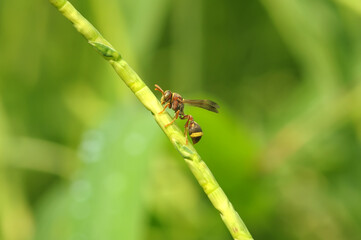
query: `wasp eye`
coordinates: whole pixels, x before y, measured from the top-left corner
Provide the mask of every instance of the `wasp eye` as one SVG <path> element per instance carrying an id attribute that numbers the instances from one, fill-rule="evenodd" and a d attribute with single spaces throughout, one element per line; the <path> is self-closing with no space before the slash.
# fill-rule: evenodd
<path id="1" fill-rule="evenodd" d="M 171 97 L 171 92 L 168 90 L 167 90 L 164 95 L 165 102 L 166 101 L 168 101 Z"/>

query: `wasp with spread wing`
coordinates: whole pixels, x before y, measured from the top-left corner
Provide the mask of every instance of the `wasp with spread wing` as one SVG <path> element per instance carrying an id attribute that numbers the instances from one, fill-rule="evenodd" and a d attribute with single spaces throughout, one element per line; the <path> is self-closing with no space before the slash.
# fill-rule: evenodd
<path id="1" fill-rule="evenodd" d="M 188 132 L 192 140 L 193 144 L 198 143 L 202 136 L 203 136 L 203 132 L 199 124 L 195 122 L 192 116 L 184 114 L 184 104 L 187 104 L 193 106 L 199 107 L 213 112 L 218 113 L 218 108 L 219 108 L 218 104 L 210 100 L 193 100 L 183 99 L 181 95 L 177 93 L 173 92 L 169 90 L 163 91 L 157 84 L 155 90 L 162 92 L 161 103 L 163 105 L 165 104 L 164 108 L 159 114 L 164 112 L 167 107 L 175 111 L 175 115 L 172 121 L 164 126 L 167 127 L 173 123 L 178 117 L 181 119 L 187 119 L 185 126 L 185 135 L 186 137 Z"/>

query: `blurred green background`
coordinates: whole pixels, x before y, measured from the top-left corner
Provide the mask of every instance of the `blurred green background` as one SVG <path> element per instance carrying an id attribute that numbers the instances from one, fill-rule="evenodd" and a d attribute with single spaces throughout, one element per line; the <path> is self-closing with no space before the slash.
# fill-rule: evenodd
<path id="1" fill-rule="evenodd" d="M 237 210 L 255 239 L 361 240 L 361 2 L 357 0 L 263 0 L 259 1 L 123 0 L 73 0 L 73 4 L 114 46 L 151 88 L 157 82 L 162 88 L 174 90 L 189 99 L 209 98 L 221 105 L 220 114 L 189 107 L 185 108 L 203 128 L 204 137 L 196 147 Z M 0 240 L 92 240 L 105 239 L 138 240 L 206 240 L 231 239 L 225 226 L 177 152 L 167 140 L 151 116 L 117 76 L 109 64 L 103 60 L 71 25 L 48 1 L 1 0 L 0 8 Z M 184 120 L 177 123 L 183 129 Z"/>

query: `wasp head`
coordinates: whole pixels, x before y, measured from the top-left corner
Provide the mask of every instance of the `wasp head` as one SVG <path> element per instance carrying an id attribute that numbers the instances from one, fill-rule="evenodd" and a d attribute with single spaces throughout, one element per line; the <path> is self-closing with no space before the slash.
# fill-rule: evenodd
<path id="1" fill-rule="evenodd" d="M 161 104 L 163 104 L 167 102 L 171 102 L 170 101 L 172 97 L 172 92 L 170 90 L 166 90 L 161 98 Z"/>

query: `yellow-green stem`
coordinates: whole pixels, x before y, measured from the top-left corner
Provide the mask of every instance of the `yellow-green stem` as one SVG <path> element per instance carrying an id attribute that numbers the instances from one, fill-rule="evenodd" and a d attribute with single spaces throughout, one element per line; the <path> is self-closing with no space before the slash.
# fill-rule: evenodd
<path id="1" fill-rule="evenodd" d="M 71 3 L 66 0 L 49 0 L 66 18 L 72 22 L 74 26 L 88 41 L 113 67 L 117 73 L 145 107 L 152 113 L 156 121 L 172 143 L 182 156 L 213 205 L 220 213 L 222 219 L 235 240 L 249 240 L 253 239 L 245 225 L 221 188 L 205 163 L 190 143 L 186 144 L 186 138 L 180 129 L 174 123 L 167 128 L 163 127 L 172 120 L 168 113 L 157 114 L 162 111 L 162 106 L 154 94 L 145 84 L 131 67 L 122 59 L 120 54 L 115 50 L 109 42 L 105 40 L 99 32 L 95 29 L 93 25 L 89 22 L 75 9 Z"/>

